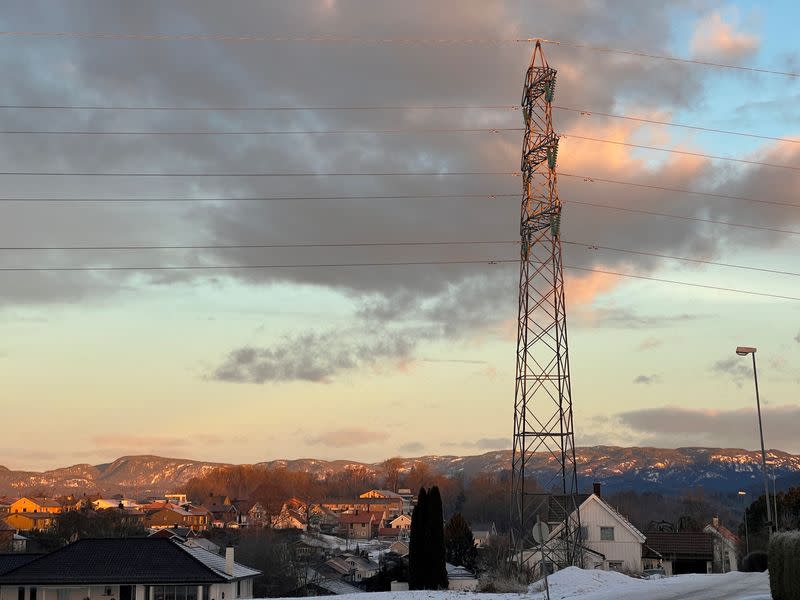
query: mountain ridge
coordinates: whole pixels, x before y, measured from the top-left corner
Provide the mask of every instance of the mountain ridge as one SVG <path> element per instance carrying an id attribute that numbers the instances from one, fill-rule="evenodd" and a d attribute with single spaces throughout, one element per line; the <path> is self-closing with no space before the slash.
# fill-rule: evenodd
<path id="1" fill-rule="evenodd" d="M 710 491 L 729 492 L 757 487 L 762 484 L 760 452 L 734 448 L 688 447 L 672 449 L 649 447 L 625 447 L 604 445 L 575 448 L 581 487 L 589 487 L 594 480 L 603 483 L 610 492 L 625 490 L 676 493 L 691 487 L 702 487 Z M 191 479 L 217 469 L 238 466 L 232 463 L 143 455 L 130 455 L 96 465 L 84 463 L 43 471 L 15 470 L 0 465 L 0 495 L 92 493 L 143 495 L 155 495 L 178 490 Z M 475 455 L 429 455 L 403 459 L 401 471 L 408 471 L 415 462 L 425 462 L 434 473 L 456 477 L 473 477 L 480 473 L 502 473 L 510 468 L 511 450 L 497 450 Z M 305 471 L 320 477 L 354 468 L 362 468 L 378 476 L 382 471 L 381 462 L 301 458 L 297 459 L 281 459 L 241 464 L 266 469 L 285 468 L 291 471 Z M 779 450 L 768 450 L 769 461 L 773 466 L 780 487 L 800 483 L 800 456 Z M 554 460 L 546 454 L 536 454 L 530 462 L 530 472 L 535 476 L 545 476 L 555 470 Z"/>

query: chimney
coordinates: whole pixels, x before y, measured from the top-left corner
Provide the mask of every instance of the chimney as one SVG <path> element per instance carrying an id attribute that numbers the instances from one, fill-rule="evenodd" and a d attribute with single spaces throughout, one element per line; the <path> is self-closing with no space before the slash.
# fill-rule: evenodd
<path id="1" fill-rule="evenodd" d="M 230 576 L 233 576 L 234 572 L 234 548 L 230 546 L 226 547 L 225 560 L 225 573 Z"/>
<path id="2" fill-rule="evenodd" d="M 593 485 L 593 494 L 599 498 L 601 498 L 602 497 L 601 492 L 601 483 L 599 482 L 594 482 Z"/>
<path id="3" fill-rule="evenodd" d="M 712 521 L 713 527 L 718 528 L 719 526 L 719 518 L 718 516 L 714 516 L 712 519 Z"/>

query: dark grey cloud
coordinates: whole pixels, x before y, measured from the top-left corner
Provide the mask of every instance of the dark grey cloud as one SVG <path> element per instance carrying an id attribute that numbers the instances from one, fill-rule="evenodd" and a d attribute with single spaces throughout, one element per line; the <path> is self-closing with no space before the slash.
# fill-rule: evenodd
<path id="1" fill-rule="evenodd" d="M 794 341 L 800 344 L 800 332 L 798 332 L 798 334 L 794 337 Z"/>
<path id="2" fill-rule="evenodd" d="M 715 373 L 732 377 L 735 382 L 740 386 L 742 381 L 754 378 L 751 364 L 747 359 L 739 357 L 732 357 L 716 361 L 710 369 Z"/>
<path id="3" fill-rule="evenodd" d="M 690 322 L 713 317 L 712 315 L 683 313 L 675 314 L 644 314 L 637 309 L 632 307 L 595 308 L 591 314 L 592 325 L 628 329 L 648 329 L 662 327 L 670 327 L 682 323 Z M 653 337 L 645 341 L 650 344 L 648 348 L 658 346 L 658 340 L 653 341 Z"/>
<path id="4" fill-rule="evenodd" d="M 729 447 L 754 449 L 759 445 L 757 416 L 755 408 L 722 410 L 716 409 L 694 409 L 674 407 L 666 407 L 631 411 L 617 415 L 617 419 L 643 439 L 642 443 L 658 447 L 695 446 Z M 793 452 L 799 449 L 796 431 L 800 416 L 800 406 L 761 407 L 766 447 Z"/>
<path id="5" fill-rule="evenodd" d="M 213 106 L 516 104 L 530 49 L 523 45 L 404 45 L 147 42 L 22 38 L 0 60 L 6 78 L 0 97 L 3 103 Z M 517 177 L 482 177 L 111 179 L 9 179 L 3 193 L 9 196 L 145 197 L 486 194 L 487 198 L 245 202 L 195 205 L 74 205 L 40 204 L 3 206 L 0 234 L 7 244 L 209 244 L 492 239 L 513 241 L 518 235 L 518 199 L 487 196 L 520 191 Z M 386 268 L 243 270 L 211 275 L 182 272 L 153 274 L 15 274 L 0 298 L 0 305 L 58 302 L 83 303 L 141 286 L 240 281 L 257 286 L 286 281 L 335 288 L 362 309 L 347 332 L 303 334 L 263 348 L 235 348 L 213 376 L 226 381 L 323 380 L 377 359 L 406 358 L 424 336 L 401 334 L 405 342 L 373 347 L 368 324 L 423 324 L 435 335 L 456 339 L 515 316 L 516 273 L 514 267 L 437 266 Z M 79 0 L 59 9 L 44 1 L 17 0 L 6 5 L 0 20 L 6 30 L 327 34 L 378 37 L 524 37 L 536 35 L 601 44 L 623 39 L 628 47 L 664 52 L 674 41 L 671 19 L 677 6 L 699 17 L 716 3 L 691 0 L 655 6 L 628 0 L 613 5 L 545 1 L 532 6 L 511 2 L 460 1 L 455 13 L 419 0 L 382 4 L 378 11 L 367 1 L 337 2 L 237 3 L 236 9 L 209 0 L 125 3 Z M 0 157 L 9 170 L 48 169 L 107 171 L 154 170 L 212 172 L 279 171 L 508 171 L 519 163 L 520 134 L 277 136 L 24 137 L 0 148 Z M 5 115 L 7 128 L 246 130 L 520 126 L 520 112 L 406 110 L 398 112 L 169 113 L 15 112 Z M 564 236 L 584 243 L 624 240 L 627 248 L 714 258 L 730 235 L 754 247 L 781 244 L 781 235 L 733 232 L 569 204 L 571 198 L 655 210 L 677 202 L 673 193 L 593 183 L 562 177 L 559 188 L 565 201 Z M 557 98 L 565 104 L 602 112 L 633 105 L 639 113 L 705 105 L 707 71 L 548 45 L 550 62 L 560 70 Z M 218 250 L 124 254 L 38 254 L 37 265 L 258 264 L 514 258 L 515 245 L 433 248 Z M 766 173 L 775 182 L 774 200 L 793 197 L 785 174 L 754 168 L 740 173 L 688 158 L 637 167 L 637 180 L 645 184 L 692 187 L 760 197 Z M 795 212 L 706 199 L 682 205 L 681 214 L 781 225 L 798 220 Z M 630 179 L 630 165 L 604 159 L 606 147 L 581 145 L 566 138 L 561 167 L 597 177 Z M 660 263 L 654 258 L 609 254 L 571 247 L 566 250 L 566 264 L 652 271 Z M 644 316 L 630 313 L 605 316 L 610 326 L 647 327 L 672 324 L 690 316 Z M 558 131 L 607 130 L 607 121 L 557 111 Z M 760 159 L 787 163 L 797 158 L 795 149 L 766 149 Z M 4 254 L 0 266 L 32 263 L 31 255 Z M 299 349 L 307 340 L 321 342 L 307 362 Z M 618 138 L 628 131 L 604 131 Z"/>
<path id="6" fill-rule="evenodd" d="M 262 348 L 246 346 L 233 350 L 210 376 L 218 381 L 261 384 L 269 382 L 302 381 L 324 383 L 343 372 L 384 362 L 389 363 L 408 358 L 420 340 L 425 338 L 427 332 L 410 329 L 398 331 L 334 331 L 286 336 L 270 347 Z"/>
<path id="7" fill-rule="evenodd" d="M 405 444 L 404 444 L 399 447 L 399 451 L 403 453 L 418 453 L 425 449 L 425 445 L 419 442 L 410 442 Z"/>
<path id="8" fill-rule="evenodd" d="M 638 384 L 649 385 L 659 383 L 661 382 L 661 378 L 658 374 L 646 375 L 642 374 L 637 376 L 633 381 L 634 384 Z"/>

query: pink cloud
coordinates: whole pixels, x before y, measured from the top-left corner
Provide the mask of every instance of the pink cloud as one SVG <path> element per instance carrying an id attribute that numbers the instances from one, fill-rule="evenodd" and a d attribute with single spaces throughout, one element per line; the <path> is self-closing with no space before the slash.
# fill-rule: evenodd
<path id="1" fill-rule="evenodd" d="M 388 434 L 384 432 L 368 430 L 364 428 L 344 428 L 325 432 L 308 440 L 309 444 L 339 448 L 365 445 L 384 440 L 388 438 Z"/>
<path id="2" fill-rule="evenodd" d="M 739 58 L 749 55 L 757 51 L 760 45 L 760 38 L 756 35 L 737 30 L 738 13 L 732 12 L 732 23 L 726 22 L 719 10 L 711 13 L 697 22 L 691 44 L 693 54 L 700 57 Z"/>

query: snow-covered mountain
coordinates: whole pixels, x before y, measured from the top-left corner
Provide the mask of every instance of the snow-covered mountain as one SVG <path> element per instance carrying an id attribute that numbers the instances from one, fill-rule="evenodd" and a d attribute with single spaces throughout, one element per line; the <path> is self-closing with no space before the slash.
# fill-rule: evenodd
<path id="1" fill-rule="evenodd" d="M 602 482 L 608 492 L 627 490 L 677 493 L 701 486 L 710 491 L 732 492 L 741 489 L 757 489 L 761 483 L 760 452 L 735 449 L 701 448 L 661 449 L 651 448 L 596 446 L 577 449 L 576 455 L 582 487 L 589 487 L 592 481 Z M 111 463 L 96 465 L 83 464 L 41 472 L 16 471 L 0 466 L 0 494 L 44 493 L 53 494 L 94 492 L 121 493 L 140 496 L 179 490 L 188 480 L 229 464 L 146 456 L 129 456 L 120 458 Z M 409 470 L 415 462 L 424 462 L 435 472 L 452 476 L 472 477 L 480 473 L 504 473 L 510 469 L 511 451 L 505 450 L 470 456 L 437 455 L 403 459 L 403 469 Z M 330 461 L 311 459 L 261 461 L 255 466 L 263 468 L 284 468 L 294 471 L 305 471 L 321 477 L 347 469 L 361 468 L 380 476 L 383 471 L 381 463 L 363 463 L 355 461 Z M 800 456 L 771 449 L 767 459 L 774 467 L 780 487 L 800 483 Z M 551 456 L 539 453 L 530 464 L 531 474 L 552 472 L 555 466 Z"/>

